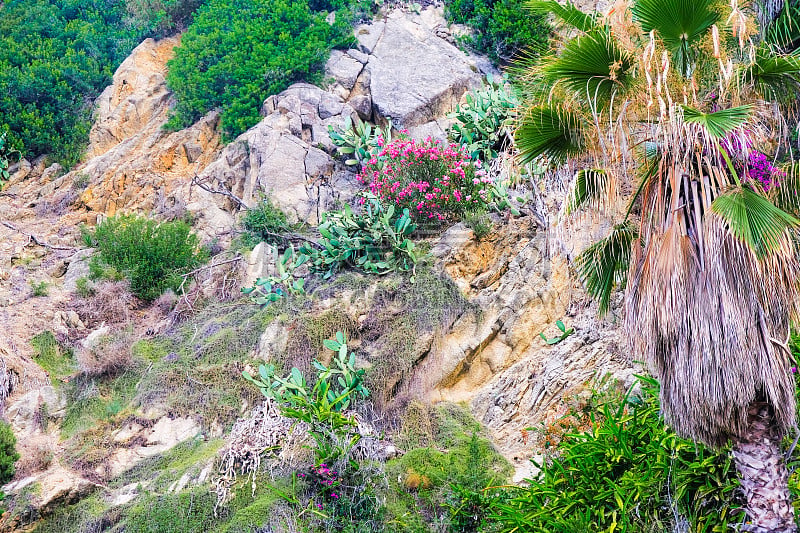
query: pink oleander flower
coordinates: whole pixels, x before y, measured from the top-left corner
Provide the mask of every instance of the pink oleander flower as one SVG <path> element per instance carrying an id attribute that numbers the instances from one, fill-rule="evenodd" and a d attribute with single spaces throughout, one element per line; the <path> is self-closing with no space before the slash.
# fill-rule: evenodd
<path id="1" fill-rule="evenodd" d="M 401 208 L 408 208 L 413 217 L 444 222 L 459 219 L 467 207 L 486 203 L 486 197 L 493 183 L 479 163 L 473 163 L 464 148 L 429 138 L 422 141 L 406 138 L 400 138 L 382 146 L 381 154 L 367 162 L 357 180 L 378 197 Z"/>

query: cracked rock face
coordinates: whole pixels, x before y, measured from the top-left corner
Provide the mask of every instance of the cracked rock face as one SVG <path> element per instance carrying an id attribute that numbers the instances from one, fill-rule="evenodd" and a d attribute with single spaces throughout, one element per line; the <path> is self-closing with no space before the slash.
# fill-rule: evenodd
<path id="1" fill-rule="evenodd" d="M 549 251 L 550 244 L 546 232 L 538 230 L 530 217 L 509 222 L 488 240 L 476 241 L 468 228 L 458 224 L 445 233 L 432 252 L 477 310 L 466 311 L 442 337 L 434 342 L 416 370 L 409 386 L 411 391 L 422 391 L 426 400 L 467 402 L 476 418 L 487 426 L 500 451 L 516 467 L 518 481 L 533 474 L 529 458 L 535 453 L 533 442 L 528 440 L 527 429 L 566 414 L 568 401 L 587 392 L 587 383 L 610 376 L 625 382 L 630 381 L 634 372 L 633 364 L 623 351 L 625 344 L 612 324 L 598 320 L 594 306 L 580 306 L 582 293 L 571 279 L 566 259 Z M 560 332 L 554 325 L 558 319 L 576 331 L 560 343 L 548 346 L 539 336 L 557 337 Z"/>
<path id="2" fill-rule="evenodd" d="M 417 126 L 434 120 L 452 110 L 466 91 L 481 85 L 481 79 L 477 68 L 464 53 L 435 34 L 434 28 L 427 26 L 422 18 L 412 18 L 396 11 L 388 17 L 373 49 L 366 67 L 370 73 L 370 89 L 374 112 L 400 126 L 408 127 Z"/>
<path id="3" fill-rule="evenodd" d="M 480 86 L 481 78 L 477 62 L 445 39 L 448 34 L 445 21 L 440 10 L 430 8 L 417 15 L 395 10 L 384 19 L 356 28 L 358 50 L 334 51 L 326 67 L 327 73 L 337 81 L 331 90 L 346 100 L 362 119 L 383 122 L 390 120 L 398 127 L 410 129 L 415 136 L 432 136 L 443 138 L 447 123 L 441 124 L 441 117 L 453 110 L 465 91 Z M 418 134 L 414 129 L 425 125 Z"/>

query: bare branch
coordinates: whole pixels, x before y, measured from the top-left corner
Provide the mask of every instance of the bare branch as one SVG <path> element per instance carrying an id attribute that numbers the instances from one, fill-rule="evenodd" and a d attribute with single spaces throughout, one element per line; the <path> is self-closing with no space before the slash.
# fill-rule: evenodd
<path id="1" fill-rule="evenodd" d="M 210 185 L 201 182 L 199 177 L 196 174 L 192 179 L 191 184 L 196 185 L 202 189 L 210 193 L 214 194 L 218 194 L 229 198 L 235 201 L 239 206 L 249 210 L 249 206 L 243 200 L 226 189 L 220 187 L 216 189 L 212 189 Z"/>
<path id="2" fill-rule="evenodd" d="M 12 224 L 6 221 L 0 221 L 0 224 L 29 238 L 29 240 L 38 245 L 49 249 L 56 250 L 62 250 L 75 252 L 79 249 L 73 247 L 69 247 L 53 245 L 47 243 L 32 234 L 27 233 L 19 229 Z"/>

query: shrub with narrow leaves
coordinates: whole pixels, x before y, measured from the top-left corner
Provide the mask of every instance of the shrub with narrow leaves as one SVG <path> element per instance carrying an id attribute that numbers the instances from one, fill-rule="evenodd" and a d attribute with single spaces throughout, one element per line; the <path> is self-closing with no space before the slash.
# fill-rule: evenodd
<path id="1" fill-rule="evenodd" d="M 0 420 L 0 485 L 5 484 L 13 478 L 15 471 L 15 463 L 20 457 L 16 450 L 16 439 L 9 424 Z"/>
<path id="2" fill-rule="evenodd" d="M 207 252 L 199 247 L 199 240 L 185 221 L 162 222 L 134 215 L 122 215 L 107 219 L 99 224 L 95 230 L 84 235 L 87 244 L 96 247 L 99 253 L 90 262 L 90 271 L 95 278 L 104 276 L 109 266 L 129 278 L 131 291 L 138 297 L 148 301 L 156 300 L 167 288 L 177 292 L 183 280 L 182 275 L 198 266 L 207 259 Z"/>

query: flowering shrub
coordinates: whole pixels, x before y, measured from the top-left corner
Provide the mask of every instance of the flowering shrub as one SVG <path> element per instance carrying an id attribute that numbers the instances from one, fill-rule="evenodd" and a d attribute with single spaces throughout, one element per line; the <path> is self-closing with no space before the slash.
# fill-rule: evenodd
<path id="1" fill-rule="evenodd" d="M 749 153 L 746 171 L 747 178 L 752 181 L 758 181 L 766 191 L 780 183 L 780 179 L 786 175 L 783 171 L 774 166 L 764 153 L 754 150 Z"/>
<path id="2" fill-rule="evenodd" d="M 309 476 L 303 473 L 298 474 L 301 478 L 305 478 L 312 486 L 317 495 L 322 496 L 321 500 L 315 503 L 316 507 L 321 510 L 325 508 L 328 502 L 336 503 L 340 498 L 342 494 L 337 493 L 337 487 L 342 483 L 338 473 L 330 468 L 325 462 L 319 465 L 311 468 Z"/>
<path id="3" fill-rule="evenodd" d="M 759 183 L 764 190 L 768 190 L 780 184 L 780 179 L 786 176 L 785 172 L 775 166 L 765 154 L 757 150 L 750 136 L 746 132 L 741 135 L 730 135 L 722 140 L 720 145 L 733 159 L 732 163 L 738 175 L 746 181 Z"/>
<path id="4" fill-rule="evenodd" d="M 401 137 L 385 145 L 380 138 L 382 150 L 369 160 L 358 177 L 359 181 L 368 187 L 370 192 L 389 204 L 403 209 L 408 208 L 413 219 L 438 223 L 461 219 L 467 212 L 485 210 L 491 198 L 492 180 L 481 166 L 480 161 L 472 161 L 466 148 L 451 144 L 445 146 L 442 142 L 429 137 L 421 142 Z"/>

